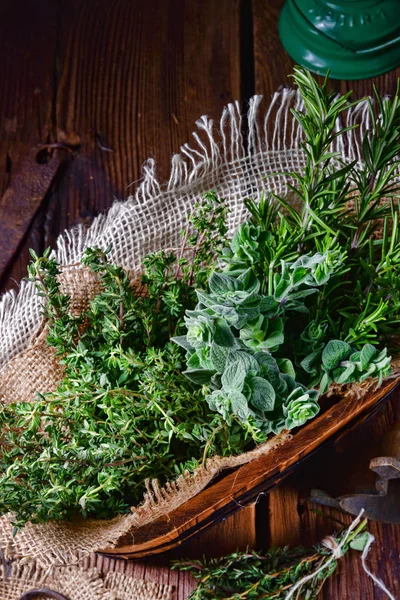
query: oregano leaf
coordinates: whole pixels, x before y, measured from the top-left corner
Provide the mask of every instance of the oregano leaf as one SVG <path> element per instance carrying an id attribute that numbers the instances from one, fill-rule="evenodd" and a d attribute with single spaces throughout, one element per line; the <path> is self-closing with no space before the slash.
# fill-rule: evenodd
<path id="1" fill-rule="evenodd" d="M 210 359 L 214 368 L 218 373 L 222 374 L 225 369 L 228 356 L 230 352 L 230 348 L 224 347 L 214 343 L 212 343 L 210 353 Z"/>
<path id="2" fill-rule="evenodd" d="M 228 292 L 232 292 L 238 289 L 239 286 L 235 278 L 229 276 L 225 274 L 214 271 L 211 275 L 209 282 L 209 286 L 210 290 L 213 294 L 222 295 Z"/>
<path id="3" fill-rule="evenodd" d="M 234 390 L 242 391 L 244 384 L 245 379 L 247 375 L 247 370 L 244 362 L 239 360 L 238 360 L 226 367 L 223 373 L 221 378 L 222 388 L 227 391 Z"/>
<path id="4" fill-rule="evenodd" d="M 349 357 L 351 353 L 351 346 L 347 343 L 343 341 L 339 340 L 330 340 L 326 345 L 322 353 L 322 363 L 325 368 L 330 370 L 335 368 L 342 361 Z"/>
<path id="5" fill-rule="evenodd" d="M 276 394 L 272 385 L 264 378 L 256 376 L 249 378 L 248 385 L 251 391 L 251 397 L 250 402 L 252 407 L 261 411 L 270 411 L 274 410 Z"/>
<path id="6" fill-rule="evenodd" d="M 213 339 L 214 344 L 224 347 L 229 348 L 233 346 L 235 341 L 235 338 L 229 326 L 224 319 L 216 319 L 214 324 L 215 328 L 214 332 Z"/>

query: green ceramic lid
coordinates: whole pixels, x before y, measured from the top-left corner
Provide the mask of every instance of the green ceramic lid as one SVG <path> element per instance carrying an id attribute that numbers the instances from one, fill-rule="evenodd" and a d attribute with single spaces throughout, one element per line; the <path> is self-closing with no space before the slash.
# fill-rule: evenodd
<path id="1" fill-rule="evenodd" d="M 297 63 L 302 65 L 317 73 L 325 74 L 330 68 L 330 77 L 338 79 L 360 79 L 375 76 L 391 70 L 400 64 L 400 0 L 287 0 L 281 12 L 279 23 L 279 31 L 283 45 L 287 51 Z"/>

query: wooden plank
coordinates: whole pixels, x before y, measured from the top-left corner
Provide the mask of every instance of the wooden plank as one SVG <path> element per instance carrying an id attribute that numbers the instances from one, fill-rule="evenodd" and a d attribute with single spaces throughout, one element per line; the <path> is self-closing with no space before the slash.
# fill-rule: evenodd
<path id="1" fill-rule="evenodd" d="M 177 558 L 184 556 L 190 558 L 197 558 L 205 556 L 210 557 L 215 557 L 229 554 L 238 550 L 243 550 L 256 547 L 256 504 L 252 503 L 245 506 L 239 506 L 237 511 L 227 518 L 221 521 L 215 523 L 203 531 L 201 535 L 195 537 L 191 540 L 181 546 L 178 550 L 171 552 L 169 556 Z"/>
<path id="2" fill-rule="evenodd" d="M 8 187 L 0 201 L 0 237 L 3 246 L 0 258 L 0 280 L 11 265 L 24 237 L 29 230 L 30 226 L 42 204 L 47 193 L 61 165 L 61 157 L 59 151 L 55 151 L 49 160 L 42 164 L 38 164 L 37 157 L 41 151 L 34 147 L 26 151 L 19 161 L 15 168 Z"/>
<path id="3" fill-rule="evenodd" d="M 57 140 L 81 145 L 78 154 L 68 168 L 61 184 L 51 198 L 47 219 L 46 244 L 52 245 L 60 230 L 78 223 L 90 222 L 94 215 L 108 208 L 115 198 L 123 199 L 132 192 L 131 183 L 140 180 L 142 164 L 150 156 L 156 160 L 157 172 L 161 180 L 168 179 L 172 154 L 184 143 L 190 142 L 195 120 L 205 113 L 219 120 L 222 108 L 229 100 L 240 98 L 239 47 L 239 0 L 217 2 L 196 0 L 188 2 L 181 0 L 140 2 L 85 0 L 62 3 L 60 42 L 60 76 L 57 94 L 56 113 Z"/>
<path id="4" fill-rule="evenodd" d="M 278 90 L 281 86 L 290 86 L 290 81 L 287 76 L 292 72 L 294 64 L 292 60 L 284 50 L 279 39 L 277 24 L 280 11 L 284 3 L 284 0 L 271 0 L 268 2 L 261 0 L 253 0 L 252 4 L 253 10 L 254 54 L 255 88 L 255 93 L 264 95 L 267 101 L 271 98 L 274 92 Z"/>
<path id="5" fill-rule="evenodd" d="M 12 2 L 0 2 L 0 132 L 0 196 L 4 195 L 13 181 L 17 166 L 26 153 L 39 145 L 48 141 L 51 133 L 52 119 L 53 74 L 56 44 L 57 3 L 47 0 L 42 0 L 39 4 L 33 0 L 16 0 Z M 42 210 L 32 226 L 15 259 L 7 272 L 6 281 L 2 289 L 18 286 L 19 280 L 26 275 L 26 264 L 29 259 L 28 248 L 33 247 L 39 253 L 42 249 L 44 215 Z M 7 242 L 2 238 L 2 245 Z"/>

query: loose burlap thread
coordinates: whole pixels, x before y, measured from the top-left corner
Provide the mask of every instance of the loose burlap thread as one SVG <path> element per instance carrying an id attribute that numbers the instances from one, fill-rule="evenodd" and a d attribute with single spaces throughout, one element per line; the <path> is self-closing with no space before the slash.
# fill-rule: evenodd
<path id="1" fill-rule="evenodd" d="M 247 216 L 243 201 L 247 197 L 259 197 L 262 192 L 287 193 L 287 179 L 273 173 L 291 170 L 300 171 L 304 165 L 304 153 L 301 147 L 302 131 L 290 113 L 291 108 L 302 109 L 299 93 L 286 89 L 274 94 L 267 110 L 262 111 L 262 96 L 254 96 L 249 103 L 247 118 L 242 118 L 238 103 L 230 104 L 224 110 L 218 125 L 204 116 L 196 122 L 198 131 L 194 133 L 195 147 L 184 144 L 180 153 L 173 156 L 170 180 L 162 185 L 157 179 L 154 160 L 148 160 L 143 167 L 143 179 L 135 194 L 123 202 L 115 202 L 107 214 L 98 216 L 89 228 L 80 225 L 60 236 L 53 254 L 63 267 L 61 282 L 63 291 L 71 295 L 73 309 L 79 313 L 99 289 L 99 283 L 90 271 L 79 266 L 80 258 L 87 247 L 111 248 L 110 261 L 132 271 L 133 280 L 138 276 L 143 256 L 158 249 L 180 247 L 180 231 L 187 226 L 190 213 L 202 194 L 211 189 L 226 200 L 229 209 L 228 236 Z M 185 474 L 161 488 L 156 481 L 149 482 L 147 492 L 141 505 L 133 508 L 131 514 L 119 516 L 108 521 L 91 520 L 70 522 L 52 522 L 42 525 L 29 525 L 12 537 L 11 515 L 0 518 L 0 547 L 7 557 L 35 558 L 37 569 L 74 563 L 96 550 L 115 545 L 120 537 L 129 534 L 134 543 L 135 528 L 146 524 L 169 512 L 200 492 L 223 469 L 242 465 L 271 451 L 290 437 L 286 432 L 248 453 L 230 458 L 213 457 L 191 474 Z M 62 367 L 46 342 L 46 332 L 41 315 L 40 300 L 32 283 L 23 280 L 18 294 L 11 292 L 4 295 L 0 303 L 0 398 L 2 402 L 30 401 L 35 393 L 54 390 L 64 374 Z M 360 137 L 369 126 L 368 103 L 364 102 L 349 110 L 343 123 L 337 122 L 337 129 L 359 123 L 359 133 L 352 130 L 335 139 L 333 150 L 340 152 L 342 160 L 361 160 Z"/>

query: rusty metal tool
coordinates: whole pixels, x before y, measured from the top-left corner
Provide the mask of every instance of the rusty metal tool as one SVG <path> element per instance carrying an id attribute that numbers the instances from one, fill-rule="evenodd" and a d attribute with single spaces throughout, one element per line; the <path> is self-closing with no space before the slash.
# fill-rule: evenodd
<path id="1" fill-rule="evenodd" d="M 348 494 L 334 498 L 319 490 L 312 490 L 310 498 L 312 502 L 337 508 L 354 515 L 358 515 L 361 509 L 364 509 L 364 517 L 381 522 L 400 524 L 400 423 L 397 423 L 384 437 L 382 447 L 382 456 L 370 459 L 369 468 L 378 475 L 375 484 L 375 490 L 363 493 Z"/>

